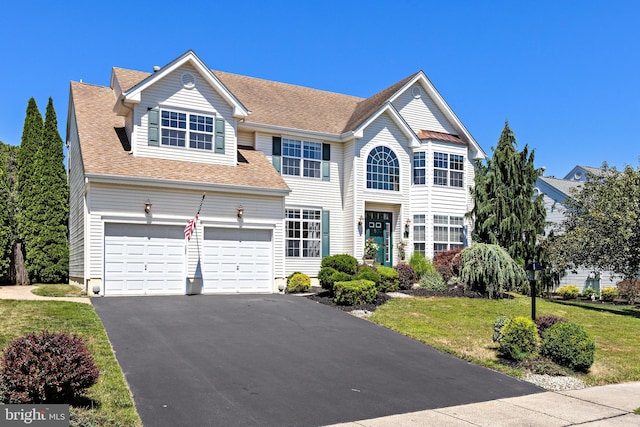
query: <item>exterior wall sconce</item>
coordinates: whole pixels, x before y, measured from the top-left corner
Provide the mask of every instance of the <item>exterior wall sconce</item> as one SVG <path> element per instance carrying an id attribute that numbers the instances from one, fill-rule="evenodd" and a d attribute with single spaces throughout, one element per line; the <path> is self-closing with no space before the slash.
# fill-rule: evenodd
<path id="1" fill-rule="evenodd" d="M 151 211 L 152 205 L 149 199 L 147 199 L 147 201 L 145 203 L 144 210 L 146 214 L 149 214 Z"/>
<path id="2" fill-rule="evenodd" d="M 362 226 L 364 222 L 364 219 L 362 215 L 361 215 L 358 220 L 358 226 Z"/>
<path id="3" fill-rule="evenodd" d="M 404 237 L 407 238 L 409 237 L 410 228 L 411 224 L 411 220 L 409 217 L 405 222 L 405 224 Z"/>
<path id="4" fill-rule="evenodd" d="M 241 206 L 237 208 L 237 217 L 238 219 L 242 219 L 244 215 L 244 210 L 242 206 Z"/>

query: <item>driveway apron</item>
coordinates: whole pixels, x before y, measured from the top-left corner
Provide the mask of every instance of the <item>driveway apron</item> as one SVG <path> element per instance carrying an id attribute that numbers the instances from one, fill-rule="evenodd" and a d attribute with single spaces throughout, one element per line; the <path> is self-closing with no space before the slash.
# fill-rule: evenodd
<path id="1" fill-rule="evenodd" d="M 461 360 L 382 327 L 304 298 L 286 295 L 200 295 L 196 296 L 96 298 L 92 301 L 104 325 L 133 394 L 137 409 L 145 426 L 317 426 L 524 395 L 544 391 L 536 386 Z"/>

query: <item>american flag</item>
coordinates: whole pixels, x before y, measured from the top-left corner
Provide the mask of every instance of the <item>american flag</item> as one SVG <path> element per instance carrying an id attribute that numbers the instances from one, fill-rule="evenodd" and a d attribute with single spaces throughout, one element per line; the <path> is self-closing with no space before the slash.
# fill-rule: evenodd
<path id="1" fill-rule="evenodd" d="M 193 233 L 195 229 L 198 217 L 197 213 L 194 218 L 190 220 L 186 227 L 185 226 L 184 234 L 187 239 L 190 240 L 191 236 Z"/>

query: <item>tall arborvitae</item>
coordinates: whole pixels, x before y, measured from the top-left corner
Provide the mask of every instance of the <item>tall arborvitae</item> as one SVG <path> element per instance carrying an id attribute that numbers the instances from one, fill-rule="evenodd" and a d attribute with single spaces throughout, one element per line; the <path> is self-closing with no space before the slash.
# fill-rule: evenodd
<path id="1" fill-rule="evenodd" d="M 56 114 L 54 108 L 52 99 L 49 98 L 45 118 L 42 143 L 35 156 L 35 168 L 32 175 L 33 183 L 36 187 L 28 208 L 33 234 L 26 247 L 26 261 L 30 279 L 44 283 L 59 283 L 67 280 L 69 252 L 68 245 L 68 187 L 64 162 L 63 143 L 58 131 Z"/>
<path id="2" fill-rule="evenodd" d="M 34 216 L 37 211 L 32 206 L 32 202 L 34 197 L 39 190 L 39 185 L 34 174 L 37 169 L 36 164 L 36 159 L 39 149 L 42 144 L 43 123 L 42 116 L 33 97 L 28 101 L 20 148 L 18 154 L 18 169 L 17 173 L 18 181 L 18 201 L 17 224 L 19 241 L 23 251 L 27 252 L 35 235 L 34 224 L 35 220 Z M 27 259 L 24 263 L 28 266 L 29 261 Z"/>
<path id="3" fill-rule="evenodd" d="M 522 263 L 530 261 L 536 254 L 536 237 L 544 232 L 545 218 L 545 211 L 542 197 L 533 198 L 536 180 L 542 172 L 534 167 L 534 152 L 529 153 L 528 145 L 519 153 L 516 148 L 516 138 L 506 122 L 492 158 L 484 164 L 480 163 L 476 167 L 475 185 L 471 192 L 474 204 L 471 214 L 475 222 L 473 235 L 474 242 L 497 244 L 505 248 L 512 258 Z"/>
<path id="4" fill-rule="evenodd" d="M 7 165 L 9 162 L 9 149 L 6 149 L 4 144 L 0 141 L 0 284 L 4 284 L 10 282 L 10 274 L 12 247 L 12 236 L 13 232 L 12 225 L 11 198 L 11 192 L 10 181 L 8 176 Z"/>

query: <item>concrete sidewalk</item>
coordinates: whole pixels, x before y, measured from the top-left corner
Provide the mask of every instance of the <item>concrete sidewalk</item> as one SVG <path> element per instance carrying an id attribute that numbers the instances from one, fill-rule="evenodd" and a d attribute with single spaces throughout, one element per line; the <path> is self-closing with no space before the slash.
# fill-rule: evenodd
<path id="1" fill-rule="evenodd" d="M 91 298 L 87 297 L 48 297 L 36 295 L 32 293 L 32 290 L 36 290 L 37 286 L 23 286 L 8 285 L 4 286 L 0 286 L 0 299 L 27 300 L 42 300 L 65 301 L 76 302 L 80 303 L 91 304 Z"/>
<path id="2" fill-rule="evenodd" d="M 640 382 L 602 386 L 570 391 L 541 393 L 518 397 L 494 400 L 480 403 L 435 409 L 353 422 L 332 425 L 331 427 L 374 427 L 389 426 L 406 427 L 439 426 L 539 426 L 544 427 L 581 425 L 593 427 L 598 426 L 640 426 L 640 416 L 632 412 L 640 406 Z"/>

